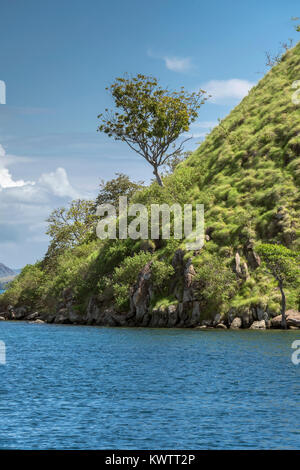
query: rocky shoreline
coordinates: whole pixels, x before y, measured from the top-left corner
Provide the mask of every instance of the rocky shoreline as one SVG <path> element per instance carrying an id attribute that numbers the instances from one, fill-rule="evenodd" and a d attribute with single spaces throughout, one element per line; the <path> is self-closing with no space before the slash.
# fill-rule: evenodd
<path id="1" fill-rule="evenodd" d="M 175 301 L 167 306 L 161 306 L 157 308 L 151 308 L 151 301 L 153 297 L 153 288 L 151 280 L 151 262 L 147 263 L 139 274 L 137 280 L 130 293 L 130 308 L 128 312 L 121 313 L 111 306 L 112 302 L 102 296 L 91 296 L 86 309 L 84 313 L 78 309 L 75 296 L 71 288 L 64 289 L 53 312 L 42 312 L 34 311 L 26 306 L 9 306 L 4 309 L 0 307 L 0 321 L 11 320 L 19 320 L 38 323 L 44 323 L 122 327 L 178 328 L 193 328 L 204 330 L 213 328 L 227 330 L 249 329 L 254 330 L 263 330 L 272 328 L 281 329 L 281 315 L 261 305 L 254 305 L 237 308 L 231 308 L 223 317 L 218 312 L 211 318 L 207 318 L 201 308 L 199 298 L 194 280 L 195 272 L 191 258 L 184 262 L 184 253 L 180 250 L 176 250 L 172 263 L 175 270 L 174 283 L 172 287 L 172 295 Z M 293 310 L 287 310 L 286 315 L 288 329 L 300 329 L 300 312 Z M 235 271 L 238 276 L 243 276 L 243 271 L 248 270 L 246 265 L 242 271 L 239 257 L 236 254 L 235 263 Z M 253 256 L 249 260 L 251 265 L 258 265 L 260 261 L 253 251 L 249 253 Z"/>
<path id="2" fill-rule="evenodd" d="M 87 325 L 118 327 L 138 327 L 161 328 L 190 328 L 202 330 L 216 329 L 229 330 L 249 329 L 254 330 L 281 329 L 281 315 L 272 316 L 266 311 L 259 307 L 253 307 L 239 311 L 232 309 L 224 319 L 217 313 L 213 319 L 201 319 L 201 315 L 198 302 L 191 302 L 192 310 L 186 310 L 186 306 L 182 303 L 155 310 L 144 312 L 143 308 L 137 308 L 136 304 L 134 311 L 122 314 L 118 313 L 112 308 L 101 309 L 96 298 L 91 298 L 85 315 L 74 310 L 72 298 L 67 296 L 64 303 L 55 313 L 33 312 L 25 306 L 15 308 L 10 305 L 4 312 L 0 312 L 0 321 L 26 321 L 32 323 Z M 288 310 L 286 314 L 288 330 L 300 329 L 300 312 L 293 310 Z M 65 292 L 65 296 L 69 293 Z"/>

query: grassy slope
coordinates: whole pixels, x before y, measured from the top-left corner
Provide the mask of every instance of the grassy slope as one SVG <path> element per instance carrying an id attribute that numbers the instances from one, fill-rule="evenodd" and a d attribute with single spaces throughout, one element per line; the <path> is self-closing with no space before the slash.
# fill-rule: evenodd
<path id="1" fill-rule="evenodd" d="M 146 204 L 167 202 L 194 203 L 205 203 L 206 226 L 211 237 L 201 252 L 192 258 L 196 268 L 215 254 L 221 256 L 228 267 L 232 266 L 235 253 L 239 252 L 243 260 L 245 244 L 249 241 L 278 241 L 292 248 L 299 249 L 299 230 L 300 138 L 300 107 L 292 103 L 292 83 L 300 78 L 300 43 L 283 57 L 282 62 L 271 70 L 236 108 L 211 133 L 186 162 L 178 167 L 173 175 L 165 178 L 165 188 L 161 189 L 155 184 L 136 194 L 135 200 Z M 114 282 L 126 298 L 128 285 L 122 285 L 122 278 L 134 278 L 145 259 L 143 250 L 145 243 L 131 240 L 102 242 L 98 240 L 65 253 L 58 259 L 55 271 L 45 272 L 38 265 L 26 268 L 10 290 L 2 298 L 4 303 L 31 304 L 38 308 L 52 309 L 65 286 L 73 286 L 78 300 L 78 308 L 84 310 L 91 294 L 99 294 L 111 301 L 115 296 L 111 287 Z M 240 285 L 235 297 L 219 308 L 225 312 L 230 306 L 241 307 L 252 304 L 265 304 L 278 311 L 280 297 L 272 279 L 259 268 L 250 272 L 250 279 Z M 153 257 L 162 260 L 168 265 L 179 243 L 172 240 L 157 247 Z M 155 302 L 166 304 L 172 301 L 172 293 L 157 289 Z M 298 307 L 299 293 L 291 287 L 288 291 L 288 307 Z M 127 257 L 139 253 L 140 259 L 131 264 Z M 123 274 L 114 270 L 123 263 L 127 264 Z M 280 217 L 276 216 L 281 207 Z"/>

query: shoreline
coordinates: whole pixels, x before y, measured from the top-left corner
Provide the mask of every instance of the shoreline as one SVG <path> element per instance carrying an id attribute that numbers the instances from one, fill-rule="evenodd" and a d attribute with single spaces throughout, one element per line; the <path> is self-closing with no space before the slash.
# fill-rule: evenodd
<path id="1" fill-rule="evenodd" d="M 99 325 L 93 324 L 93 325 L 73 323 L 48 323 L 44 321 L 32 321 L 24 319 L 25 320 L 0 320 L 0 323 L 18 324 L 55 326 L 72 327 L 85 327 L 89 328 L 110 329 L 127 329 L 150 330 L 173 330 L 209 332 L 225 332 L 246 332 L 251 331 L 268 333 L 269 332 L 297 332 L 300 328 L 287 328 L 286 330 L 281 328 L 252 329 L 250 328 L 235 328 L 233 329 L 229 328 L 223 329 L 212 327 L 205 328 L 205 329 L 197 327 L 157 327 L 129 326 L 119 326 Z"/>
<path id="2" fill-rule="evenodd" d="M 292 310 L 287 312 L 288 329 L 281 328 L 281 316 L 276 317 L 268 322 L 264 320 L 254 321 L 250 327 L 242 327 L 242 321 L 239 317 L 235 317 L 231 324 L 225 323 L 226 320 L 215 324 L 212 321 L 204 320 L 200 324 L 192 325 L 175 325 L 171 326 L 157 325 L 145 325 L 136 323 L 133 321 L 126 321 L 127 315 L 119 315 L 118 321 L 114 318 L 114 322 L 110 321 L 104 322 L 99 321 L 95 322 L 87 321 L 82 318 L 72 322 L 70 318 L 61 318 L 56 322 L 56 315 L 49 316 L 49 315 L 36 312 L 26 314 L 24 306 L 13 310 L 12 308 L 6 312 L 0 313 L 0 322 L 6 322 L 17 323 L 57 325 L 76 326 L 83 326 L 113 328 L 134 328 L 187 330 L 208 331 L 262 331 L 272 331 L 276 330 L 283 331 L 295 331 L 300 330 L 300 313 Z"/>

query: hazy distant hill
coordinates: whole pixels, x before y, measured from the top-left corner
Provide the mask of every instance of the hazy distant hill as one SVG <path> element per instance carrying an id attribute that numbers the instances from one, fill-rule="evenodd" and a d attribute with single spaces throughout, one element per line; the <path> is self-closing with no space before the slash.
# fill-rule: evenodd
<path id="1" fill-rule="evenodd" d="M 0 263 L 0 278 L 10 276 L 14 276 L 16 274 L 14 270 L 11 269 L 4 265 L 5 264 Z"/>
<path id="2" fill-rule="evenodd" d="M 9 268 L 2 263 L 0 263 L 0 290 L 3 289 L 5 289 L 6 285 L 14 279 L 19 272 L 13 270 Z"/>

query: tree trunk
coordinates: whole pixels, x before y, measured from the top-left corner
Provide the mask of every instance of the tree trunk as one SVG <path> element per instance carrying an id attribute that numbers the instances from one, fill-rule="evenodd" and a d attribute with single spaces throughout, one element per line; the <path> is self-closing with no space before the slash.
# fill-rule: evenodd
<path id="1" fill-rule="evenodd" d="M 284 293 L 282 281 L 279 281 L 279 287 L 281 294 L 282 299 L 281 304 L 281 312 L 282 316 L 281 325 L 283 329 L 287 329 L 287 324 L 285 312 L 286 310 L 286 300 L 285 293 Z"/>
<path id="2" fill-rule="evenodd" d="M 161 178 L 157 168 L 155 166 L 154 169 L 153 174 L 154 174 L 159 185 L 162 187 L 164 186 Z"/>

